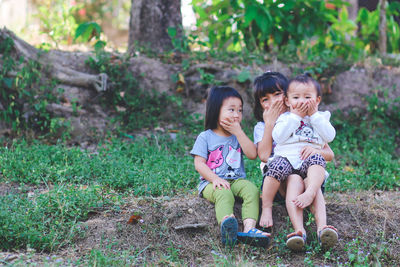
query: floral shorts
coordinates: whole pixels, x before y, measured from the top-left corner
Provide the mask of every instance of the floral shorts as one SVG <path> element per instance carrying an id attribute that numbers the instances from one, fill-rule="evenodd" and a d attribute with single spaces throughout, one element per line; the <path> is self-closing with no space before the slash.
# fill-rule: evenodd
<path id="1" fill-rule="evenodd" d="M 299 169 L 294 169 L 289 161 L 284 157 L 278 157 L 273 160 L 268 164 L 268 168 L 264 168 L 264 172 L 263 177 L 267 176 L 272 177 L 276 179 L 280 182 L 285 181 L 289 175 L 294 174 L 299 174 L 304 180 L 307 176 L 307 172 L 309 167 L 313 165 L 321 165 L 325 170 L 326 162 L 322 155 L 318 154 L 314 154 L 307 158 L 303 163 Z"/>

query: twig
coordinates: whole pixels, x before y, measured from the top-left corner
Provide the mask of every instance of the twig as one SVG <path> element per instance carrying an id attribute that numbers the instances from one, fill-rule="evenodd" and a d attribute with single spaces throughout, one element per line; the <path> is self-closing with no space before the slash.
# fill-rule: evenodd
<path id="1" fill-rule="evenodd" d="M 207 228 L 205 227 L 209 226 L 205 223 L 199 223 L 195 224 L 186 224 L 178 226 L 175 226 L 174 228 L 175 230 L 188 229 Z"/>

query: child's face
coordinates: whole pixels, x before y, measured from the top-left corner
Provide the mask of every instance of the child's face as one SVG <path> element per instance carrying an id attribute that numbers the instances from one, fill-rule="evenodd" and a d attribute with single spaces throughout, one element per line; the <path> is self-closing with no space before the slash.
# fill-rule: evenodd
<path id="1" fill-rule="evenodd" d="M 282 91 L 277 91 L 273 93 L 268 93 L 264 96 L 259 99 L 260 103 L 263 109 L 268 111 L 274 102 L 279 101 L 283 101 L 283 96 L 284 96 Z"/>
<path id="2" fill-rule="evenodd" d="M 288 107 L 293 106 L 291 107 L 295 108 L 302 103 L 305 103 L 310 101 L 311 100 L 315 100 L 318 106 L 321 100 L 321 96 L 317 96 L 317 91 L 313 84 L 311 83 L 303 84 L 305 83 L 292 82 L 289 86 L 287 94 L 287 97 L 285 97 L 285 103 Z"/>
<path id="3" fill-rule="evenodd" d="M 239 98 L 235 97 L 229 97 L 224 100 L 221 107 L 219 115 L 219 123 L 221 120 L 225 120 L 227 119 L 232 122 L 239 122 L 239 124 L 242 120 L 242 115 L 243 111 L 242 106 L 242 102 Z"/>

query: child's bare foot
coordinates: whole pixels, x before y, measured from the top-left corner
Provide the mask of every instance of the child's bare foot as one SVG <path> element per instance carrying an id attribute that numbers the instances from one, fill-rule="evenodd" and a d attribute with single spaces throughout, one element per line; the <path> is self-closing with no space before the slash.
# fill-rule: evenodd
<path id="1" fill-rule="evenodd" d="M 273 225 L 272 212 L 272 208 L 264 208 L 263 207 L 261 216 L 260 218 L 259 225 L 264 228 L 272 227 Z"/>
<path id="2" fill-rule="evenodd" d="M 312 204 L 315 195 L 310 192 L 305 191 L 305 192 L 296 197 L 293 201 L 296 206 L 303 209 L 307 207 Z"/>

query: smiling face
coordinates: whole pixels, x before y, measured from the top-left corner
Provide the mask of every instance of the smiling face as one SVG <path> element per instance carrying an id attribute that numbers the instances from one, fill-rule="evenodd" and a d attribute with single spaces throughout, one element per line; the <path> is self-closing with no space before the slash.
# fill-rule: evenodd
<path id="1" fill-rule="evenodd" d="M 273 93 L 268 93 L 264 96 L 259 99 L 261 107 L 265 110 L 269 110 L 273 103 L 277 101 L 283 101 L 283 92 L 281 91 L 277 91 Z"/>
<path id="2" fill-rule="evenodd" d="M 309 83 L 292 82 L 289 86 L 288 88 L 287 95 L 285 98 L 285 103 L 288 107 L 293 106 L 291 107 L 295 107 L 301 104 L 301 103 L 305 103 L 313 99 L 317 102 L 317 106 L 319 104 L 321 100 L 321 96 L 317 96 L 317 90 L 313 84 L 309 82 Z"/>
<path id="3" fill-rule="evenodd" d="M 233 122 L 239 122 L 239 124 L 242 120 L 242 112 L 243 114 L 242 102 L 239 98 L 235 97 L 229 97 L 224 100 L 221 106 L 220 113 L 219 112 L 218 124 L 220 128 L 220 121 L 223 120 L 227 119 Z"/>

